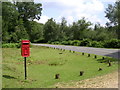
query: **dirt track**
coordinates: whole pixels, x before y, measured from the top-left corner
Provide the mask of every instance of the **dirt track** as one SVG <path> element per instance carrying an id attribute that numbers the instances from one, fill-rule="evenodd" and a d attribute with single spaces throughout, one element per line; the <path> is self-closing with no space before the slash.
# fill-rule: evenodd
<path id="1" fill-rule="evenodd" d="M 117 71 L 106 75 L 100 76 L 99 76 L 95 78 L 88 79 L 76 82 L 62 83 L 57 83 L 55 86 L 59 88 L 118 88 L 118 72 Z"/>

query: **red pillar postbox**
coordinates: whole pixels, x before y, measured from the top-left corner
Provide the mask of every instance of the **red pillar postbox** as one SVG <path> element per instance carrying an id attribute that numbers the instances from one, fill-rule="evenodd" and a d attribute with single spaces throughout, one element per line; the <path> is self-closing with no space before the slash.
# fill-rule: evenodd
<path id="1" fill-rule="evenodd" d="M 25 79 L 27 79 L 27 74 L 26 61 L 26 57 L 29 57 L 30 55 L 30 41 L 28 40 L 22 40 L 21 43 L 21 54 L 24 58 L 24 62 L 25 74 Z"/>
<path id="2" fill-rule="evenodd" d="M 21 43 L 22 44 L 21 47 L 21 55 L 24 57 L 29 57 L 30 55 L 30 41 L 28 40 L 22 40 Z"/>

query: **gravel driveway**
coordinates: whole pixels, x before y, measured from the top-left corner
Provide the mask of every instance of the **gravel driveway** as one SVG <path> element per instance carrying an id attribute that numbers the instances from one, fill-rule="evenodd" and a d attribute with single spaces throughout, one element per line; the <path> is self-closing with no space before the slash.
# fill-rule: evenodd
<path id="1" fill-rule="evenodd" d="M 76 46 L 72 46 L 62 45 L 58 45 L 44 44 L 32 44 L 35 45 L 42 46 L 51 47 L 63 49 L 75 51 L 80 52 L 89 53 L 99 55 L 105 56 L 109 56 L 115 58 L 120 59 L 120 49 L 112 49 L 98 48 L 88 47 Z"/>

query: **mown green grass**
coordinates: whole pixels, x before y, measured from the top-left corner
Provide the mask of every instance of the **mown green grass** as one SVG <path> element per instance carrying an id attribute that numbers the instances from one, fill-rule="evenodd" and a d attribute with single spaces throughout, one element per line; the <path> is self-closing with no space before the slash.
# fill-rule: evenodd
<path id="1" fill-rule="evenodd" d="M 54 85 L 59 82 L 65 82 L 76 81 L 85 79 L 95 77 L 99 75 L 103 75 L 111 72 L 117 70 L 118 66 L 116 63 L 112 63 L 112 66 L 110 67 L 109 68 L 107 63 L 100 63 L 102 56 L 97 56 L 97 59 L 94 59 L 94 55 L 93 54 L 89 57 L 87 57 L 87 54 L 83 55 L 79 52 L 77 52 L 73 53 L 66 50 L 67 51 L 63 51 L 55 49 L 43 47 L 39 47 L 35 46 L 31 48 L 31 56 L 27 58 L 27 73 L 28 75 L 27 80 L 24 80 L 24 59 L 25 58 L 21 57 L 21 49 L 13 48 L 3 48 L 3 68 L 2 87 L 5 88 L 52 88 L 56 87 Z M 60 74 L 60 79 L 55 80 L 55 74 Z M 81 71 L 84 71 L 84 75 L 83 76 L 79 76 L 79 72 Z M 103 70 L 102 71 L 98 71 L 98 69 L 100 66 Z M 115 59 L 109 58 L 112 61 L 115 61 Z M 108 60 L 108 57 L 106 57 L 107 58 Z"/>

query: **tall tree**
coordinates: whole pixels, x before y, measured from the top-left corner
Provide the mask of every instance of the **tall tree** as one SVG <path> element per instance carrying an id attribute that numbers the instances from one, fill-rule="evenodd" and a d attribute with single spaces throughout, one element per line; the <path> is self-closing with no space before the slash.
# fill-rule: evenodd
<path id="1" fill-rule="evenodd" d="M 29 21 L 28 24 L 28 26 L 26 26 L 28 30 L 29 38 L 31 42 L 36 42 L 42 39 L 43 39 L 43 24 L 35 22 L 36 21 Z"/>
<path id="2" fill-rule="evenodd" d="M 10 42 L 11 36 L 10 34 L 12 34 L 10 33 L 15 31 L 14 28 L 16 25 L 18 18 L 19 13 L 17 11 L 15 8 L 16 8 L 15 5 L 14 5 L 10 2 L 2 2 L 2 37 L 3 41 L 8 42 Z"/>
<path id="3" fill-rule="evenodd" d="M 91 22 L 85 20 L 85 18 L 83 18 L 79 20 L 78 21 L 73 23 L 73 25 L 71 29 L 73 29 L 73 39 L 78 40 L 85 38 L 84 37 L 83 33 L 85 30 L 89 30 L 90 28 L 89 27 L 91 24 Z"/>
<path id="4" fill-rule="evenodd" d="M 119 40 L 120 38 L 120 1 L 116 1 L 114 5 L 109 4 L 108 7 L 109 8 L 106 8 L 105 14 L 106 12 L 106 16 L 110 21 L 111 22 L 106 24 L 110 27 L 112 25 L 114 25 L 118 27 L 118 30 L 117 28 L 116 32 L 118 35 Z"/>
<path id="5" fill-rule="evenodd" d="M 55 21 L 55 19 L 54 21 L 52 17 L 51 19 L 50 19 L 45 23 L 44 28 L 44 37 L 46 42 L 49 41 L 53 41 L 58 40 L 58 26 Z"/>
<path id="6" fill-rule="evenodd" d="M 12 41 L 15 42 L 19 42 L 19 40 L 24 39 L 29 39 L 29 36 L 27 32 L 25 27 L 24 26 L 24 21 L 21 19 L 17 21 L 17 26 L 15 26 L 15 32 L 10 34 L 12 35 Z"/>
<path id="7" fill-rule="evenodd" d="M 73 22 L 73 24 L 71 28 L 71 30 L 73 33 L 73 39 L 75 40 L 79 40 L 80 32 L 78 28 L 78 26 L 76 22 Z"/>
<path id="8" fill-rule="evenodd" d="M 38 3 L 39 4 L 35 4 L 34 2 L 16 2 L 15 4 L 17 7 L 19 14 L 19 18 L 21 18 L 25 21 L 37 19 L 38 21 L 40 19 L 42 8 L 41 9 L 42 4 Z"/>
<path id="9" fill-rule="evenodd" d="M 34 41 L 34 40 L 38 39 L 39 35 L 41 35 L 41 30 L 42 30 L 40 25 L 36 23 L 31 23 L 31 21 L 35 19 L 39 20 L 41 15 L 41 10 L 42 10 L 41 6 L 43 6 L 39 3 L 35 4 L 34 2 L 13 2 L 15 3 L 7 2 L 3 2 L 2 5 L 2 27 L 3 31 L 2 34 L 3 38 L 2 38 L 4 42 L 16 42 L 20 40 L 21 39 L 29 39 Z M 15 1 L 17 0 L 13 0 Z"/>
<path id="10" fill-rule="evenodd" d="M 67 39 L 66 32 L 67 34 L 67 28 L 68 30 L 67 26 L 67 22 L 65 18 L 63 17 L 61 22 L 59 26 L 59 40 L 62 41 Z"/>

